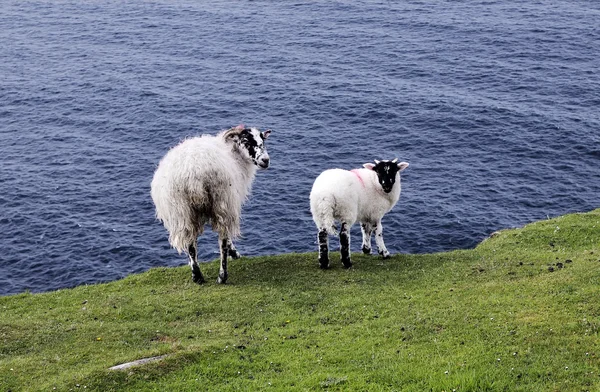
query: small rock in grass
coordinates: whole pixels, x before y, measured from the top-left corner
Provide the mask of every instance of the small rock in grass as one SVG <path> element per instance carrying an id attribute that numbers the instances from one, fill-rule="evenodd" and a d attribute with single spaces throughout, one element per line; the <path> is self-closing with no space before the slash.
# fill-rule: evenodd
<path id="1" fill-rule="evenodd" d="M 554 272 L 554 267 L 553 266 L 549 266 L 548 269 L 549 272 Z"/>

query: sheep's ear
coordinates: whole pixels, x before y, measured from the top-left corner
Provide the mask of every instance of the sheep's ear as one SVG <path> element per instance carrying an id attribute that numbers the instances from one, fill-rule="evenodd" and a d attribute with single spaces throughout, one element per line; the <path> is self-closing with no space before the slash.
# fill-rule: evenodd
<path id="1" fill-rule="evenodd" d="M 409 166 L 409 163 L 405 162 L 401 162 L 397 164 L 397 166 L 399 170 L 399 171 L 403 171 L 405 169 Z"/>
<path id="2" fill-rule="evenodd" d="M 265 130 L 267 131 L 262 132 L 262 135 L 263 139 L 267 139 L 271 133 L 273 131 L 269 130 Z"/>
<path id="3" fill-rule="evenodd" d="M 372 163 L 366 163 L 362 165 L 364 166 L 363 167 L 370 170 L 374 170 L 374 169 L 376 165 Z"/>

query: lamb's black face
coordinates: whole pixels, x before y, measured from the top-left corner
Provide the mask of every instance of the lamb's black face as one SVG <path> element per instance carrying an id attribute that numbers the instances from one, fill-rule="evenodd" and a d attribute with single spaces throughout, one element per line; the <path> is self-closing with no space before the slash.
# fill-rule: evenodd
<path id="1" fill-rule="evenodd" d="M 247 150 L 249 157 L 253 160 L 254 164 L 263 169 L 265 169 L 269 166 L 270 160 L 264 141 L 267 139 L 271 131 L 260 132 L 257 128 L 244 128 L 239 137 L 240 145 Z"/>
<path id="2" fill-rule="evenodd" d="M 378 177 L 378 180 L 382 188 L 385 193 L 390 193 L 392 190 L 396 181 L 396 175 L 410 165 L 406 162 L 397 163 L 397 158 L 392 161 L 375 161 L 375 164 L 369 163 L 364 164 L 363 166 L 368 169 L 375 171 Z"/>
<path id="3" fill-rule="evenodd" d="M 386 161 L 379 161 L 373 169 L 377 174 L 380 184 L 385 193 L 390 193 L 396 181 L 396 175 L 399 171 L 398 165 L 394 162 Z"/>

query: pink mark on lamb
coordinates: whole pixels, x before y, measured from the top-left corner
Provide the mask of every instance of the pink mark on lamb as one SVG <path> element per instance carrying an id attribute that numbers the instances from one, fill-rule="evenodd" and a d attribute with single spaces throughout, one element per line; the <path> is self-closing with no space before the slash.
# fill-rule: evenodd
<path id="1" fill-rule="evenodd" d="M 360 182 L 364 189 L 365 185 L 364 182 L 361 176 L 360 177 L 359 169 L 354 169 L 350 171 L 357 176 Z"/>

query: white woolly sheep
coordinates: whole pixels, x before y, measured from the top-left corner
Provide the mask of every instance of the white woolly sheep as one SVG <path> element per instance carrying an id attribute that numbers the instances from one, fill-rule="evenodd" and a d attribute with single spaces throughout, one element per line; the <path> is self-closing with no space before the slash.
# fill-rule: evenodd
<path id="1" fill-rule="evenodd" d="M 363 238 L 362 249 L 365 254 L 371 254 L 371 235 L 374 230 L 379 254 L 386 258 L 391 255 L 386 248 L 383 239 L 381 220 L 385 213 L 391 210 L 399 199 L 401 190 L 400 181 L 400 172 L 410 165 L 405 162 L 397 163 L 397 158 L 392 161 L 375 161 L 375 163 L 364 163 L 364 168 L 351 170 L 334 169 L 326 170 L 318 176 L 313 185 L 310 195 L 310 204 L 312 216 L 318 230 L 319 258 L 320 267 L 324 269 L 329 268 L 328 241 L 328 234 L 336 235 L 336 221 L 341 223 L 339 232 L 341 260 L 346 269 L 352 266 L 350 256 L 350 227 L 357 221 L 361 222 L 361 226 Z"/>
<path id="2" fill-rule="evenodd" d="M 156 217 L 162 221 L 169 234 L 169 242 L 179 253 L 184 252 L 188 254 L 193 281 L 200 284 L 205 281 L 198 264 L 197 255 L 197 237 L 203 233 L 205 225 L 210 224 L 214 232 L 218 233 L 220 253 L 220 270 L 217 283 L 225 283 L 227 279 L 227 259 L 228 255 L 235 259 L 241 257 L 231 241 L 240 235 L 240 215 L 242 205 L 248 197 L 257 168 L 266 169 L 269 165 L 269 157 L 264 143 L 271 131 L 260 132 L 257 128 L 247 128 L 241 125 L 222 132 L 215 136 L 207 135 L 187 139 L 173 148 L 162 158 L 154 175 L 151 185 L 151 195 L 156 208 Z"/>

